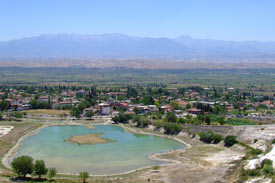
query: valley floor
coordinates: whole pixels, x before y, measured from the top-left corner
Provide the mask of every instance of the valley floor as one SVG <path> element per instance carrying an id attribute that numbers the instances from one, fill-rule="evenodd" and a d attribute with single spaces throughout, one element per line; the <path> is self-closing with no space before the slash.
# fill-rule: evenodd
<path id="1" fill-rule="evenodd" d="M 171 151 L 165 154 L 155 155 L 155 158 L 168 159 L 173 160 L 174 163 L 169 165 L 143 169 L 127 174 L 114 176 L 98 177 L 91 177 L 89 182 L 106 182 L 113 183 L 111 182 L 132 183 L 146 182 L 167 183 L 182 183 L 184 182 L 189 183 L 193 182 L 200 183 L 237 182 L 240 171 L 240 161 L 246 154 L 246 149 L 238 144 L 230 148 L 225 148 L 223 144 L 213 145 L 205 144 L 198 140 L 198 138 L 192 138 L 186 133 L 182 133 L 176 137 L 191 146 L 183 151 Z M 20 122 L 5 121 L 0 123 L 0 125 L 9 125 L 14 127 L 8 134 L 0 138 L 0 155 L 1 160 L 7 152 L 14 146 L 21 137 L 44 125 L 50 125 L 66 122 L 63 120 L 59 120 L 54 118 L 38 117 L 35 118 L 29 117 Z M 15 182 L 10 179 L 13 175 L 10 169 L 7 168 L 1 164 L 0 169 L 0 182 Z M 71 182 L 80 181 L 77 177 L 66 175 L 58 175 L 55 182 Z M 159 132 L 153 131 L 150 129 L 137 129 L 133 127 L 129 127 L 136 132 L 149 133 L 164 135 Z M 90 125 L 92 122 L 82 121 L 74 121 L 74 123 L 86 125 Z M 270 126 L 265 126 L 266 131 Z M 104 121 L 97 121 L 100 123 L 104 123 Z M 239 136 L 244 137 L 244 133 Z M 274 126 L 270 125 L 271 130 Z M 255 127 L 256 131 L 259 128 Z M 251 128 L 248 132 L 251 133 Z"/>

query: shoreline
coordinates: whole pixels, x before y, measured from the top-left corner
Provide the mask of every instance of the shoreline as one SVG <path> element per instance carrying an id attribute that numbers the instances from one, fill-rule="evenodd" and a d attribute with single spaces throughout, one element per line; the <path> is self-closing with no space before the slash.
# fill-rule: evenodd
<path id="1" fill-rule="evenodd" d="M 25 140 L 27 138 L 36 134 L 39 133 L 40 130 L 47 127 L 54 126 L 72 125 L 81 125 L 83 124 L 69 123 L 64 124 L 62 123 L 47 123 L 49 124 L 45 124 L 34 130 L 24 135 L 19 138 L 14 146 L 10 149 L 9 150 L 3 157 L 1 161 L 4 167 L 11 169 L 12 169 L 10 165 L 9 164 L 9 160 L 16 154 L 18 150 L 21 146 L 24 139 Z"/>
<path id="2" fill-rule="evenodd" d="M 146 132 L 129 127 L 126 126 L 122 124 L 117 124 L 125 130 L 131 133 L 141 134 L 148 135 L 158 136 L 160 137 L 172 139 L 181 143 L 185 146 L 183 149 L 171 150 L 161 153 L 156 153 L 149 155 L 148 154 L 148 158 L 155 161 L 166 162 L 168 164 L 152 165 L 146 166 L 120 173 L 109 174 L 97 175 L 91 175 L 89 176 L 98 177 L 104 177 L 115 176 L 124 175 L 151 168 L 155 166 L 161 166 L 159 167 L 169 166 L 182 163 L 180 161 L 171 159 L 167 159 L 158 157 L 159 156 L 172 153 L 179 152 L 183 152 L 192 147 L 191 145 L 182 140 L 175 137 L 170 137 L 165 135 L 157 134 Z M 41 129 L 52 126 L 58 126 L 75 125 L 84 126 L 85 128 L 85 124 L 68 122 L 70 123 L 51 123 L 45 124 L 34 130 L 26 134 L 19 138 L 15 145 L 5 154 L 1 161 L 4 167 L 11 169 L 12 169 L 9 163 L 10 159 L 15 156 L 18 150 L 21 146 L 23 141 L 24 140 L 28 137 L 32 136 L 38 133 Z M 60 171 L 59 175 L 77 175 L 79 174 L 67 173 L 61 173 Z M 95 125 L 106 125 L 103 123 L 98 123 L 96 124 L 92 124 Z M 115 125 L 113 124 L 107 124 L 110 125 Z"/>

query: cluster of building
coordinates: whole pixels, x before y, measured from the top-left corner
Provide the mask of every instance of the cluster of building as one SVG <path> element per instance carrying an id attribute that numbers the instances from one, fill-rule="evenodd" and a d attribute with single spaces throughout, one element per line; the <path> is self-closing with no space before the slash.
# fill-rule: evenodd
<path id="1" fill-rule="evenodd" d="M 112 92 L 100 94 L 103 96 L 98 96 L 96 105 L 84 109 L 82 114 L 84 118 L 89 111 L 99 115 L 109 115 L 113 116 L 117 115 L 120 111 L 124 111 L 125 114 L 135 114 L 137 111 L 142 114 L 155 113 L 160 111 L 164 112 L 172 112 L 180 117 L 184 117 L 187 115 L 193 115 L 195 116 L 203 112 L 201 109 L 193 107 L 199 103 L 213 107 L 218 104 L 224 107 L 227 112 L 229 113 L 234 110 L 234 105 L 224 99 L 228 92 L 235 89 L 231 88 L 224 92 L 221 98 L 224 100 L 211 100 L 209 99 L 214 92 L 210 92 L 206 97 L 206 94 L 202 95 L 198 92 L 190 90 L 184 93 L 184 97 L 170 96 L 161 96 L 162 103 L 159 98 L 154 98 L 155 104 L 149 105 L 145 105 L 141 103 L 137 104 L 132 102 L 132 98 L 124 97 L 124 100 L 118 100 L 122 96 L 126 96 L 126 92 Z M 26 94 L 25 91 L 18 91 L 14 89 L 10 89 L 8 93 L 4 92 L 0 92 L 0 101 L 4 101 L 8 102 L 10 111 L 19 111 L 32 109 L 31 101 L 34 100 L 41 103 L 49 103 L 51 109 L 65 109 L 70 106 L 76 106 L 84 99 L 80 96 L 85 96 L 88 92 L 84 90 L 73 91 L 69 90 L 63 91 L 58 94 L 50 95 L 45 92 L 39 93 L 37 89 L 33 94 Z M 235 103 L 242 109 L 246 106 L 251 106 L 251 110 L 261 105 L 266 107 L 266 109 L 274 109 L 275 105 L 274 100 L 266 100 L 259 102 L 252 102 L 248 98 Z M 271 120 L 275 119 L 274 114 L 264 114 L 268 117 L 264 118 L 262 113 L 251 113 L 246 116 L 255 119 L 264 119 Z M 211 90 L 208 88 L 204 88 L 205 91 Z M 105 100 L 101 100 L 104 96 Z M 177 104 L 177 108 L 173 107 Z M 7 95 L 6 98 L 3 96 Z"/>

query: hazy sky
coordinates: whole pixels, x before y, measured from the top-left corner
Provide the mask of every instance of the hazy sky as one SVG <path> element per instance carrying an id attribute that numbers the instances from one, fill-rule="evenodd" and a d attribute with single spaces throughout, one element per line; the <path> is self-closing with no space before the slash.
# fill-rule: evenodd
<path id="1" fill-rule="evenodd" d="M 189 35 L 196 38 L 205 38 L 231 40 L 246 40 L 275 41 L 275 0 L 0 0 L 0 39 L 1 41 L 24 37 L 39 35 L 45 33 L 66 33 L 87 34 L 120 33 L 137 36 L 162 37 L 176 37 L 180 35 Z"/>

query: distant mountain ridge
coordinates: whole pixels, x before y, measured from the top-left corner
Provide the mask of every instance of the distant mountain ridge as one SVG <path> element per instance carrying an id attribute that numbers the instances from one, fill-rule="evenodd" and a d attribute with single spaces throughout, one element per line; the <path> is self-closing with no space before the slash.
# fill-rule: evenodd
<path id="1" fill-rule="evenodd" d="M 203 39 L 195 39 L 188 36 L 182 36 L 172 39 L 164 38 L 137 37 L 120 34 L 85 35 L 67 34 L 44 34 L 39 36 L 19 39 L 10 41 L 0 42 L 0 58 L 4 58 L 15 59 L 22 58 L 26 59 L 37 58 L 45 59 L 50 58 L 88 58 L 111 59 L 135 59 L 139 58 L 148 59 L 173 59 L 196 60 L 219 60 L 223 61 L 230 60 L 275 60 L 275 42 L 269 42 L 245 41 L 241 42 L 233 41 L 227 41 Z"/>

